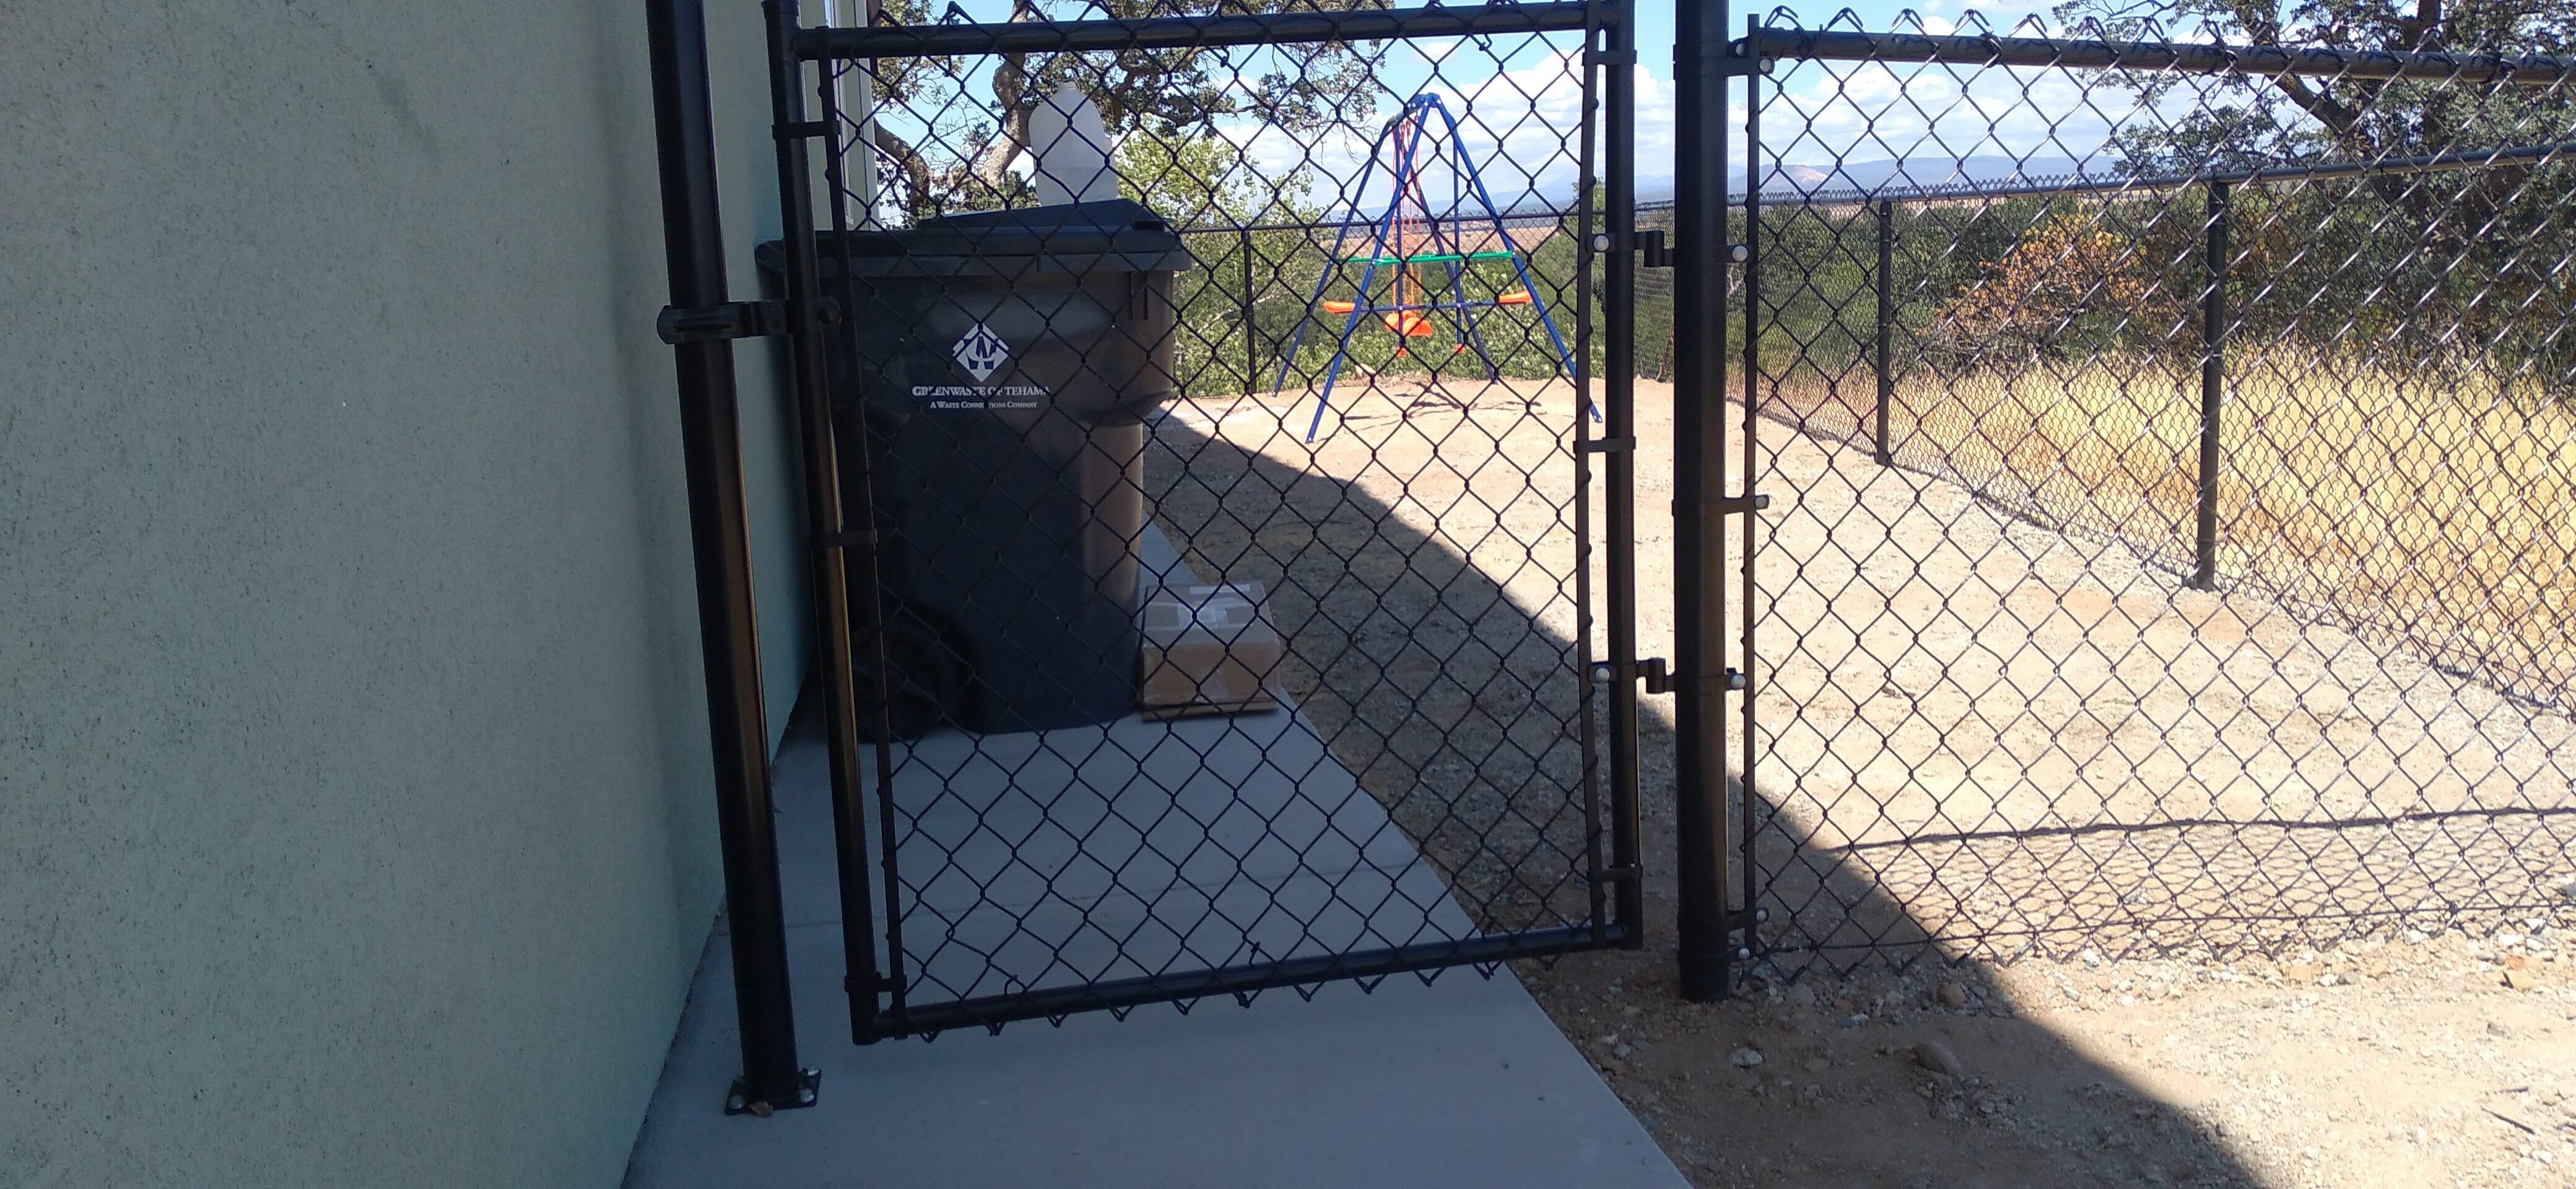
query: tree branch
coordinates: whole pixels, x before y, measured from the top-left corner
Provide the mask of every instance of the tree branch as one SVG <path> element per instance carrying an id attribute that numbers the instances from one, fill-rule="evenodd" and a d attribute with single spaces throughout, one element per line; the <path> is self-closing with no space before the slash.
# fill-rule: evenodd
<path id="1" fill-rule="evenodd" d="M 894 161 L 904 180 L 906 188 L 905 209 L 917 216 L 929 212 L 933 200 L 931 169 L 917 148 L 890 130 L 881 122 L 873 122 L 875 148 Z"/>
<path id="2" fill-rule="evenodd" d="M 1007 192 L 1007 169 L 1027 147 L 1031 117 L 1035 107 L 1044 97 L 1032 95 L 1025 53 L 1003 54 L 994 71 L 991 85 L 1000 122 L 994 139 L 979 156 L 974 168 L 975 176 L 988 188 L 987 197 L 998 197 Z M 1031 0 L 1014 0 L 1010 22 L 1019 24 L 1040 18 Z"/>

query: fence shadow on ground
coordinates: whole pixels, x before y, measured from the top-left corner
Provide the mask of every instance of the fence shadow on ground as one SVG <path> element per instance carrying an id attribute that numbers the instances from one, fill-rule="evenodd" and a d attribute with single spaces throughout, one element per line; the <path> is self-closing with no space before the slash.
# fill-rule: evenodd
<path id="1" fill-rule="evenodd" d="M 1519 500 L 1544 485 L 1521 477 L 1546 463 L 1571 476 L 1562 445 L 1513 440 L 1518 426 L 1563 425 L 1570 410 L 1538 389 L 1486 386 L 1462 409 L 1399 391 L 1349 408 L 1340 426 L 1351 449 L 1305 448 L 1279 429 L 1287 410 L 1231 401 L 1183 402 L 1157 424 L 1149 449 L 1147 491 L 1162 524 L 1203 576 L 1263 581 L 1291 657 L 1287 680 L 1338 757 L 1409 831 L 1487 929 L 1581 914 L 1582 881 L 1579 748 L 1570 747 L 1577 699 L 1572 522 L 1561 499 Z M 2188 1111 L 2154 1098 L 1991 995 L 1963 1014 L 1940 1009 L 1928 980 L 1882 1011 L 1919 1023 L 1871 1031 L 1895 1111 L 1865 1106 L 1851 1127 L 1781 1095 L 1795 1080 L 1727 1068 L 1728 1050 L 1764 1034 L 1780 1062 L 1803 1049 L 1763 1013 L 1779 991 L 1757 979 L 1733 1005 L 1682 1005 L 1675 986 L 1671 727 L 1663 713 L 1641 706 L 1647 930 L 1643 948 L 1515 964 L 1557 1020 L 1697 1181 L 1716 1184 L 1734 1168 L 1814 1171 L 1826 1184 L 1945 1184 L 1953 1169 L 1973 1183 L 2244 1183 L 2252 1176 Z M 1882 894 L 1877 874 L 1839 863 L 1814 864 L 1819 889 L 1885 923 L 1883 942 L 1927 946 L 1932 933 Z M 1607 1025 L 1643 1041 L 1658 1020 L 1665 1074 L 1613 1056 L 1592 1030 Z M 1909 1045 L 1942 1036 L 1970 1068 L 1967 1079 L 1940 1079 L 1914 1068 Z M 2053 1124 L 2008 1123 L 1998 1103 L 2051 1103 Z M 1652 1007 L 1596 1026 L 1591 1015 L 1621 994 Z"/>
<path id="2" fill-rule="evenodd" d="M 2545 883 L 2565 863 L 2573 737 L 2566 718 L 2446 669 L 2409 640 L 2303 601 L 2258 574 L 2222 567 L 2216 591 L 2200 591 L 2153 546 L 2161 520 L 2139 516 L 2117 530 L 2054 510 L 1914 436 L 1900 437 L 1892 466 L 1877 465 L 1851 408 L 1783 385 L 1761 419 L 1765 487 L 1790 497 L 1765 527 L 1761 649 L 1766 674 L 1764 789 L 1791 810 L 1785 834 L 1812 851 L 1765 862 L 1791 912 L 1783 941 L 1841 952 L 1837 966 L 1920 925 L 1981 955 L 2262 951 L 2341 942 L 2400 928 L 2492 930 L 2551 907 Z M 1912 922 L 1804 884 L 1812 864 L 1860 867 L 1906 902 Z"/>

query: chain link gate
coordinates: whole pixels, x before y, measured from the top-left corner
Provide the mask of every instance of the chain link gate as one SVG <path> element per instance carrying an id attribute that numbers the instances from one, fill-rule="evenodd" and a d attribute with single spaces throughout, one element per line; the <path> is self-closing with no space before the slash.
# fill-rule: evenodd
<path id="1" fill-rule="evenodd" d="M 2575 925 L 2576 757 L 2576 330 L 2576 91 L 2568 60 L 2515 51 L 2386 52 L 2156 40 L 2153 27 L 1871 32 L 1843 19 L 1804 30 L 1782 12 L 1748 30 L 1750 183 L 1730 214 L 1730 239 L 1753 246 L 1737 323 L 1745 463 L 1775 505 L 1746 536 L 1745 743 L 1755 827 L 1740 842 L 1768 920 L 1760 946 L 1782 972 L 1885 958 L 2275 951 L 2415 928 L 2527 929 Z"/>
<path id="2" fill-rule="evenodd" d="M 782 294 L 801 408 L 853 1031 L 859 1041 L 1075 1013 L 1410 974 L 1636 943 L 1639 934 L 1631 484 L 1633 102 L 1624 4 L 1563 2 L 1398 9 L 1091 4 L 1099 19 L 1059 20 L 1025 2 L 987 19 L 887 2 L 868 28 L 802 28 L 791 2 L 769 12 L 784 237 L 762 251 Z"/>

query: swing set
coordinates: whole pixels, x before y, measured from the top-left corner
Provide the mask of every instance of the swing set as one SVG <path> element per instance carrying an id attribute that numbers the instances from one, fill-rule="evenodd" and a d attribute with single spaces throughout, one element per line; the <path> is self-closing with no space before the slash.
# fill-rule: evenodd
<path id="1" fill-rule="evenodd" d="M 1304 440 L 1314 441 L 1355 334 L 1371 321 L 1396 336 L 1395 358 L 1409 357 L 1416 340 L 1435 338 L 1446 324 L 1452 357 L 1474 351 L 1489 380 L 1500 375 L 1478 324 L 1483 311 L 1522 305 L 1534 310 L 1566 377 L 1575 374 L 1570 354 L 1531 278 L 1529 266 L 1461 143 L 1457 123 L 1436 93 L 1414 95 L 1388 125 L 1352 192 L 1364 191 L 1384 157 L 1388 162 L 1392 196 L 1383 216 L 1365 225 L 1347 221 L 1338 227 L 1331 255 L 1283 358 L 1272 395 L 1282 392 L 1309 325 L 1323 316 L 1340 316 L 1343 324 Z M 1448 203 L 1443 214 L 1434 215 L 1425 194 L 1425 164 L 1436 165 L 1447 159 Z M 1509 261 L 1518 288 L 1492 286 L 1473 266 L 1488 261 Z M 1346 266 L 1362 270 L 1352 300 L 1329 300 L 1323 295 Z M 1381 301 L 1378 280 L 1381 268 L 1388 274 Z M 1471 280 L 1484 290 L 1470 297 Z M 1482 210 L 1471 216 L 1469 202 Z"/>

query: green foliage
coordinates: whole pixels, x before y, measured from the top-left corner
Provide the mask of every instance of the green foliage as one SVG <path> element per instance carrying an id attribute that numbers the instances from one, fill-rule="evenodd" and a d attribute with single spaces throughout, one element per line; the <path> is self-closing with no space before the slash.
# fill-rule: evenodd
<path id="1" fill-rule="evenodd" d="M 866 69 L 875 112 L 870 134 L 903 214 L 910 218 L 1024 204 L 1032 197 L 1027 181 L 1011 168 L 1027 151 L 1031 115 L 1061 86 L 1072 85 L 1099 109 L 1107 132 L 1122 145 L 1137 132 L 1189 140 L 1218 140 L 1221 121 L 1248 119 L 1293 133 L 1312 132 L 1340 119 L 1366 119 L 1370 93 L 1369 49 L 1366 45 L 1319 43 L 1303 45 L 1009 54 L 874 60 Z M 1197 15 L 1206 13 L 1387 7 L 1384 0 L 1082 0 L 1012 0 L 1011 22 Z M 937 0 L 881 0 L 880 19 L 906 24 L 936 24 L 946 6 Z"/>
<path id="2" fill-rule="evenodd" d="M 1122 192 L 1177 226 L 1236 225 L 1303 221 L 1315 217 L 1311 169 L 1302 167 L 1283 177 L 1266 177 L 1235 142 L 1220 136 L 1190 136 L 1178 128 L 1168 126 L 1131 132 L 1117 147 L 1114 164 Z"/>
<path id="3" fill-rule="evenodd" d="M 2535 210 L 2529 222 L 2500 223 L 2497 246 L 2463 246 L 2423 234 L 2363 179 L 2234 188 L 2226 295 L 2232 353 L 2292 347 L 2311 355 L 2427 376 L 2484 377 L 2511 391 L 2576 396 L 2575 248 L 2566 211 Z M 2200 358 L 2207 190 L 2191 187 L 2126 195 L 2025 197 L 1897 205 L 1892 212 L 1891 338 L 1899 374 L 1926 368 L 1951 373 L 2116 356 L 2192 368 Z M 1333 268 L 1327 299 L 1350 299 L 1359 270 L 1329 263 L 1331 231 L 1218 229 L 1188 236 L 1199 267 L 1183 281 L 1182 372 L 1190 393 L 1270 392 L 1300 318 L 1315 314 L 1285 378 L 1291 390 L 1320 381 L 1346 319 L 1311 307 L 1319 276 Z M 1877 321 L 1877 215 L 1868 205 L 1765 207 L 1756 321 L 1765 377 L 1871 385 Z M 1531 280 L 1570 348 L 1586 350 L 1596 375 L 1606 364 L 1598 290 L 1589 296 L 1590 337 L 1582 337 L 1573 219 L 1527 250 Z M 1351 337 L 1348 370 L 1482 377 L 1482 356 L 1454 353 L 1449 325 L 1398 358 L 1394 335 L 1365 315 Z M 1536 379 L 1562 373 L 1544 328 L 1528 306 L 1483 311 L 1478 327 L 1499 375 Z M 1639 269 L 1634 364 L 1642 375 L 1667 377 L 1673 318 L 1669 273 Z M 1508 262 L 1475 262 L 1460 277 L 1471 296 L 1519 287 Z M 2446 187 L 2445 203 L 2491 183 L 2475 171 L 2419 176 L 2416 185 Z M 1743 349 L 1743 271 L 1730 269 L 1728 357 Z M 2576 193 L 2576 164 L 2529 171 L 2533 183 Z M 1741 209 L 1731 212 L 1729 238 L 1741 242 L 1747 231 Z"/>

